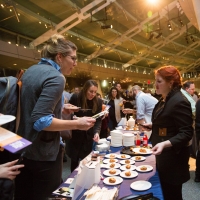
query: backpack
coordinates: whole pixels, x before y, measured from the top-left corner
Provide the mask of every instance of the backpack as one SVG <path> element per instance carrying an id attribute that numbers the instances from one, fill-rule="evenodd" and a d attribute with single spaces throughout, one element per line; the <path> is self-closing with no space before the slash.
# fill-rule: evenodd
<path id="1" fill-rule="evenodd" d="M 21 69 L 21 72 L 19 74 L 19 78 L 13 77 L 12 76 L 6 77 L 0 77 L 0 113 L 6 115 L 12 115 L 16 117 L 16 120 L 13 121 L 9 123 L 2 125 L 2 127 L 8 130 L 16 133 L 18 128 L 20 116 L 20 90 L 22 85 L 21 78 L 24 72 Z"/>

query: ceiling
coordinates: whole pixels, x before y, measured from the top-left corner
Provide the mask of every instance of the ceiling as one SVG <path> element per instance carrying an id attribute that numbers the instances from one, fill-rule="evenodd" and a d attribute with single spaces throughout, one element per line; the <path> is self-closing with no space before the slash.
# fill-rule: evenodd
<path id="1" fill-rule="evenodd" d="M 23 36 L 31 39 L 30 48 L 35 48 L 40 50 L 42 45 L 52 34 L 57 33 L 63 34 L 78 46 L 78 52 L 86 55 L 84 61 L 93 63 L 98 58 L 121 63 L 124 69 L 137 68 L 152 70 L 164 65 L 173 65 L 179 68 L 183 72 L 190 72 L 199 74 L 200 70 L 200 32 L 191 24 L 178 1 L 168 0 L 157 0 L 157 4 L 152 4 L 147 0 L 66 0 L 0 0 L 1 5 L 0 10 L 0 28 Z M 112 29 L 101 29 L 101 25 L 110 25 L 114 25 Z M 170 23 L 173 30 L 169 30 L 168 23 Z"/>

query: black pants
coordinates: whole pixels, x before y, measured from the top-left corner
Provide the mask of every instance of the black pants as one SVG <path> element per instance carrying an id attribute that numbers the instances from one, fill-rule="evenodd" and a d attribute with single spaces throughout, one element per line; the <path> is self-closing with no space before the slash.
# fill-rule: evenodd
<path id="1" fill-rule="evenodd" d="M 195 176 L 200 179 L 200 152 L 198 149 L 196 159 L 196 167 Z"/>
<path id="2" fill-rule="evenodd" d="M 163 192 L 164 198 L 164 200 L 182 200 L 182 184 L 178 185 L 173 185 L 165 182 L 161 182 Z"/>
<path id="3" fill-rule="evenodd" d="M 63 153 L 64 149 L 61 145 L 60 148 L 56 161 L 36 161 L 24 158 L 23 163 L 25 167 L 21 169 L 21 173 L 17 177 L 15 180 L 15 200 L 43 200 L 50 196 L 53 191 L 56 190 L 61 183 L 62 174 L 63 158 Z"/>

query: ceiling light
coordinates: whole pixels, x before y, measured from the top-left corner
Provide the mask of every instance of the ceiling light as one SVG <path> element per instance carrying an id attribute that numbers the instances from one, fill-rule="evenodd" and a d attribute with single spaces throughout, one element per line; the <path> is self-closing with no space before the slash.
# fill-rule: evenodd
<path id="1" fill-rule="evenodd" d="M 12 44 L 10 43 L 12 42 L 8 41 L 9 44 Z"/>
<path id="2" fill-rule="evenodd" d="M 184 26 L 183 22 L 179 17 L 179 21 L 182 27 Z"/>
<path id="3" fill-rule="evenodd" d="M 4 8 L 4 6 L 5 5 L 1 4 L 1 7 Z"/>
<path id="4" fill-rule="evenodd" d="M 16 66 L 18 64 L 12 64 Z"/>
<path id="5" fill-rule="evenodd" d="M 168 27 L 171 32 L 172 28 L 170 22 L 168 22 Z"/>
<path id="6" fill-rule="evenodd" d="M 102 24 L 101 29 L 106 29 L 113 28 L 113 26 L 111 25 L 103 25 Z"/>

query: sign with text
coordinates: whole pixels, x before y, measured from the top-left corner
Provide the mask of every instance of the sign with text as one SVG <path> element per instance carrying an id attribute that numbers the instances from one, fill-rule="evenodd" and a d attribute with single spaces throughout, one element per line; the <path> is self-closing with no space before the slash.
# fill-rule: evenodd
<path id="1" fill-rule="evenodd" d="M 0 148 L 3 148 L 9 151 L 10 152 L 14 153 L 30 145 L 31 144 L 33 143 L 29 141 L 16 134 L 1 127 L 0 128 Z"/>

